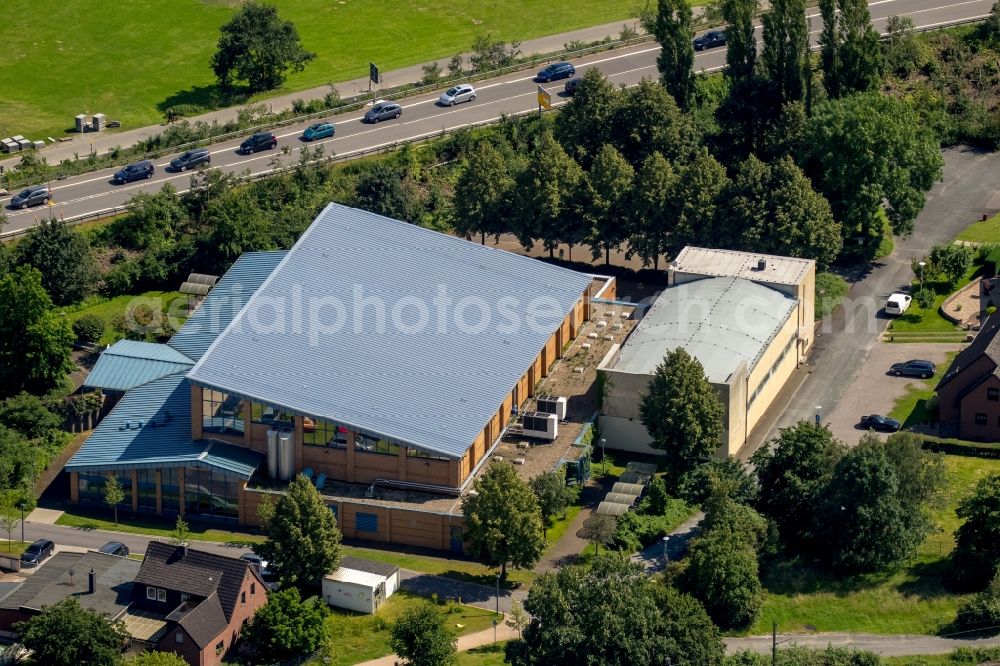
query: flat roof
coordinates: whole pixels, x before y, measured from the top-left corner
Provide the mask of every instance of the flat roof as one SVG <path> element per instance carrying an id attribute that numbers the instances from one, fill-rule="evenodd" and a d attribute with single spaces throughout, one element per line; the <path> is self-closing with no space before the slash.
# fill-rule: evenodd
<path id="1" fill-rule="evenodd" d="M 709 276 L 742 278 L 753 281 L 787 285 L 799 285 L 815 264 L 815 260 L 721 249 L 713 249 L 688 246 L 683 248 L 671 264 L 676 271 Z M 758 268 L 761 259 L 766 263 L 762 270 Z"/>
<path id="2" fill-rule="evenodd" d="M 325 580 L 340 582 L 362 586 L 373 589 L 384 582 L 387 577 L 372 573 L 344 567 L 341 567 L 336 570 L 324 576 Z"/>
<path id="3" fill-rule="evenodd" d="M 453 458 L 462 457 L 592 282 L 590 276 L 343 205 L 331 204 L 326 207 L 187 375 L 194 382 L 248 399 L 335 422 L 363 434 Z"/>
<path id="4" fill-rule="evenodd" d="M 772 288 L 743 279 L 728 277 L 711 277 L 675 285 L 663 291 L 626 341 L 610 369 L 635 374 L 652 374 L 668 352 L 680 347 L 699 360 L 709 381 L 718 384 L 725 383 L 744 361 L 747 365 L 748 372 L 752 370 L 770 342 L 795 309 L 797 300 Z"/>

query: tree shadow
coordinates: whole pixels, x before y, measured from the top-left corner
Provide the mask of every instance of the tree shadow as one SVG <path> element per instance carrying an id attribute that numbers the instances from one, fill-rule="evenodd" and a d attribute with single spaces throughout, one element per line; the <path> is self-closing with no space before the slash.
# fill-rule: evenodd
<path id="1" fill-rule="evenodd" d="M 200 86 L 194 86 L 188 89 L 175 92 L 157 104 L 156 108 L 165 115 L 169 109 L 199 108 L 206 111 L 244 102 L 248 99 L 247 93 L 241 90 L 231 91 L 224 91 L 216 84 Z"/>

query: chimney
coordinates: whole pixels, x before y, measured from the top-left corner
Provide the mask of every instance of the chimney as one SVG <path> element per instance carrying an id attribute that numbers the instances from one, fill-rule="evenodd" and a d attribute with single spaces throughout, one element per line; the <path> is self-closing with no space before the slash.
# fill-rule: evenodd
<path id="1" fill-rule="evenodd" d="M 188 553 L 188 543 L 183 541 L 180 545 L 181 555 L 182 558 L 186 557 Z"/>
<path id="2" fill-rule="evenodd" d="M 758 271 L 762 271 L 766 269 L 767 263 L 766 259 L 762 258 L 758 260 L 757 269 Z"/>
<path id="3" fill-rule="evenodd" d="M 90 594 L 94 594 L 96 589 L 96 571 L 92 568 L 88 575 L 88 591 Z"/>

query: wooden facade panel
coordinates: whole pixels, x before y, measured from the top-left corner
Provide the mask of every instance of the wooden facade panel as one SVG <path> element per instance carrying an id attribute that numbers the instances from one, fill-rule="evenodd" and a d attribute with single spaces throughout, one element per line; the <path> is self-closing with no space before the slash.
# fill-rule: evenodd
<path id="1" fill-rule="evenodd" d="M 302 468 L 310 467 L 316 475 L 323 473 L 329 478 L 340 481 L 347 481 L 347 450 L 313 446 L 302 446 Z"/>
<path id="2" fill-rule="evenodd" d="M 449 485 L 449 463 L 446 461 L 432 460 L 423 458 L 409 457 L 406 461 L 406 471 L 408 482 L 432 484 L 433 485 Z"/>
<path id="3" fill-rule="evenodd" d="M 340 506 L 340 521 L 342 534 L 348 538 L 365 539 L 375 541 L 389 541 L 390 527 L 389 509 L 381 506 L 368 506 L 342 502 Z M 357 529 L 359 518 L 358 514 L 363 514 L 361 521 L 364 522 L 364 515 L 375 515 L 377 523 L 375 531 L 361 530 Z"/>

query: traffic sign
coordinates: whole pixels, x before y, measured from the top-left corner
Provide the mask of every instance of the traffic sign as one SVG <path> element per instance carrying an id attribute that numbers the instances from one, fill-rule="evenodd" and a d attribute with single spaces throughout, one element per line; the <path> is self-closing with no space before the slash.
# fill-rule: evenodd
<path id="1" fill-rule="evenodd" d="M 370 80 L 372 83 L 379 84 L 379 70 L 378 66 L 374 63 L 370 62 Z"/>
<path id="2" fill-rule="evenodd" d="M 540 108 L 551 109 L 551 95 L 540 86 L 538 86 L 537 97 L 538 104 Z"/>

